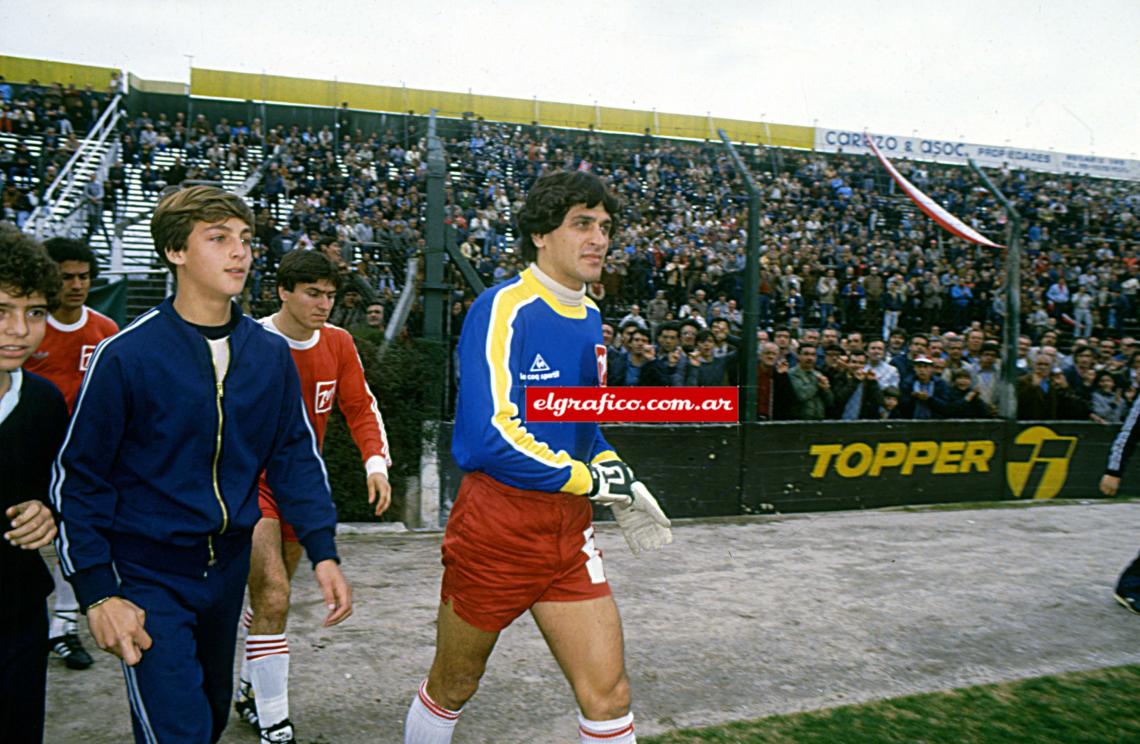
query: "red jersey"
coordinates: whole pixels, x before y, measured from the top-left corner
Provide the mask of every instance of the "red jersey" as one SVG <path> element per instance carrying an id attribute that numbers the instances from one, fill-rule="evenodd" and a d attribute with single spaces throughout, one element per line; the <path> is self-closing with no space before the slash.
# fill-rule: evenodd
<path id="1" fill-rule="evenodd" d="M 379 472 L 386 475 L 391 462 L 386 433 L 377 402 L 366 383 L 363 368 L 352 337 L 346 330 L 328 324 L 315 332 L 309 340 L 301 342 L 289 338 L 280 332 L 273 323 L 270 316 L 259 321 L 265 327 L 285 339 L 289 345 L 299 375 L 304 403 L 319 445 L 323 450 L 323 440 L 334 401 L 345 416 L 353 439 L 359 449 L 368 474 Z"/>
<path id="2" fill-rule="evenodd" d="M 22 367 L 27 370 L 46 378 L 56 385 L 63 394 L 70 414 L 74 407 L 91 356 L 97 344 L 102 340 L 117 333 L 119 329 L 115 322 L 99 312 L 84 306 L 79 320 L 73 324 L 64 324 L 49 315 L 44 340 Z"/>

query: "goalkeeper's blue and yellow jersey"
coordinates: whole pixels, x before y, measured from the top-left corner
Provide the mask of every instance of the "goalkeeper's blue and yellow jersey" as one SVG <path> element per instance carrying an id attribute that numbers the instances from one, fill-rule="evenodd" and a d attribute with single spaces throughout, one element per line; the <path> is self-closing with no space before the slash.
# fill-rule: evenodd
<path id="1" fill-rule="evenodd" d="M 592 482 L 586 464 L 595 460 L 616 458 L 596 423 L 526 422 L 525 417 L 525 391 L 528 386 L 596 386 L 605 382 L 605 347 L 602 340 L 600 310 L 587 296 L 579 306 L 566 305 L 555 297 L 528 268 L 513 280 L 483 292 L 472 305 L 465 320 L 459 343 L 459 384 L 452 452 L 457 464 L 465 471 L 481 471 L 510 486 L 531 490 L 586 494 Z"/>

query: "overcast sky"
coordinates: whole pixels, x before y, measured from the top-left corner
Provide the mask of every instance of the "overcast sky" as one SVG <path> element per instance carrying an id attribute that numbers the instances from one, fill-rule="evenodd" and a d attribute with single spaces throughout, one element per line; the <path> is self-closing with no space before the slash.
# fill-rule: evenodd
<path id="1" fill-rule="evenodd" d="M 717 116 L 928 137 L 1140 159 L 1140 0 L 994 0 L 821 2 L 774 0 L 704 2 L 585 0 L 576 3 L 535 0 L 470 0 L 464 3 L 392 2 L 357 0 L 0 0 L 0 53 L 122 67 L 146 79 L 188 82 L 188 54 L 197 67 L 487 94 Z"/>

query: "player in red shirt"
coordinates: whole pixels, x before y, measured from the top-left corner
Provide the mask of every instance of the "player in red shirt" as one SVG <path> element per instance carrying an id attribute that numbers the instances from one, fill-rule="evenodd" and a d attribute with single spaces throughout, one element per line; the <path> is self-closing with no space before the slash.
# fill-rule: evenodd
<path id="1" fill-rule="evenodd" d="M 80 241 L 53 237 L 43 244 L 59 266 L 64 280 L 58 308 L 51 313 L 44 341 L 25 365 L 25 369 L 48 379 L 56 385 L 63 394 L 70 413 L 73 409 L 91 355 L 95 347 L 101 340 L 118 332 L 119 328 L 113 320 L 85 305 L 93 281 L 99 271 L 94 255 L 88 246 Z"/>
<path id="2" fill-rule="evenodd" d="M 98 273 L 98 266 L 92 250 L 84 242 L 63 238 L 51 238 L 44 244 L 50 256 L 59 266 L 63 281 L 58 307 L 48 315 L 46 333 L 42 343 L 25 364 L 23 368 L 49 380 L 63 393 L 69 414 L 73 409 L 91 355 L 99 341 L 118 332 L 118 327 L 114 321 L 85 305 L 92 282 Z M 51 651 L 73 669 L 86 669 L 93 664 L 92 658 L 82 645 L 77 630 L 78 604 L 71 584 L 64 580 L 57 563 L 53 572 L 56 596 L 49 634 Z"/>
<path id="3" fill-rule="evenodd" d="M 283 305 L 277 313 L 260 321 L 269 331 L 282 335 L 289 344 L 299 373 L 304 403 L 318 443 L 322 447 L 328 416 L 335 401 L 344 414 L 366 469 L 369 503 L 375 503 L 375 515 L 381 515 L 391 502 L 391 491 L 386 472 L 391 463 L 383 422 L 376 400 L 368 388 L 352 336 L 346 330 L 326 324 L 336 296 L 338 281 L 337 266 L 325 255 L 316 251 L 295 250 L 284 256 L 277 271 L 278 295 Z M 273 497 L 263 479 L 259 486 L 262 517 L 254 532 L 249 584 L 252 617 L 247 616 L 249 631 L 235 708 L 240 715 L 260 730 L 263 741 L 294 742 L 288 714 L 288 648 L 285 631 L 289 605 L 290 581 L 302 552 L 291 527 L 280 519 Z"/>

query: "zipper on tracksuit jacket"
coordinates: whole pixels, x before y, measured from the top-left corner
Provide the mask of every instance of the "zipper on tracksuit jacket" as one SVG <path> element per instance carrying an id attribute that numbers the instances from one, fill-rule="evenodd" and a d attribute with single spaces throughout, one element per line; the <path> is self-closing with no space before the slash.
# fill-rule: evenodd
<path id="1" fill-rule="evenodd" d="M 218 476 L 218 463 L 220 459 L 222 447 L 222 438 L 224 418 L 223 409 L 224 383 L 225 377 L 228 373 L 228 365 L 219 382 L 216 363 L 212 349 L 208 341 L 207 344 L 216 391 L 216 404 L 218 420 L 214 455 L 212 465 L 212 480 L 215 496 L 222 514 L 222 525 L 217 534 L 222 535 L 228 527 L 228 512 L 221 494 Z M 212 534 L 208 537 L 209 565 L 214 565 L 216 561 Z M 230 343 L 228 337 L 225 341 L 227 350 L 230 351 Z"/>

